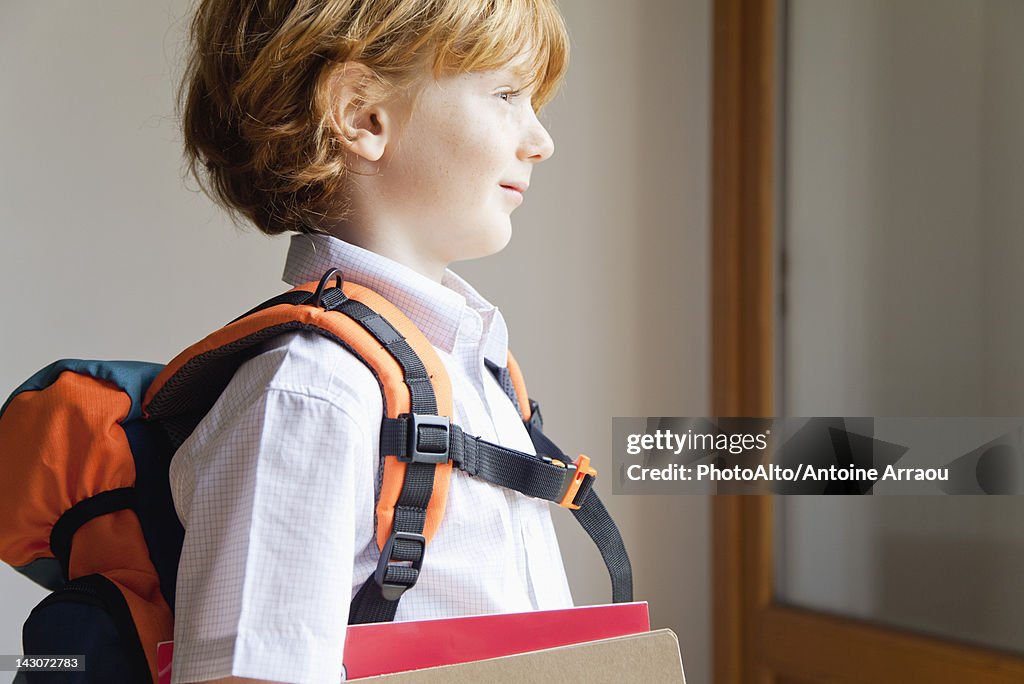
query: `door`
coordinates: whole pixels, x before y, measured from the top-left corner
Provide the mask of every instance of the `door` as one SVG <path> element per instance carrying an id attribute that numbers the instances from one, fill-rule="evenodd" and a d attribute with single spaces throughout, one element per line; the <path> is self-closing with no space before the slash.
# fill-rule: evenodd
<path id="1" fill-rule="evenodd" d="M 1024 209 L 1019 198 L 1024 157 L 1018 114 L 1024 97 L 1018 66 L 1024 59 L 1013 39 L 1024 25 L 1021 3 L 993 1 L 981 3 L 717 0 L 714 21 L 713 148 L 713 411 L 717 416 L 827 415 L 1024 415 L 1024 384 L 1014 351 L 1024 342 L 1024 317 L 1017 313 L 1024 253 Z M 908 498 L 718 497 L 713 498 L 714 681 L 721 683 L 900 682 L 1024 682 L 1024 624 L 1020 624 L 1015 521 L 1024 517 L 1024 505 L 1010 497 L 914 499 Z M 846 574 L 816 579 L 807 571 L 829 567 L 804 551 L 816 533 L 818 548 L 869 549 L 873 556 L 855 560 L 879 577 L 857 589 L 854 566 L 831 562 Z"/>

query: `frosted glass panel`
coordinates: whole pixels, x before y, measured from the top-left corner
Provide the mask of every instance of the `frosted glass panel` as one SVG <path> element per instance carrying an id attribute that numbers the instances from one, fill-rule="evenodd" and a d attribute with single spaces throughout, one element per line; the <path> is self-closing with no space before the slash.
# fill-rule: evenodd
<path id="1" fill-rule="evenodd" d="M 1016 497 L 787 497 L 778 508 L 780 549 L 776 593 L 782 602 L 1002 649 L 1024 652 L 1024 586 L 1024 534 L 1020 522 L 1024 517 L 1024 499 Z"/>
<path id="2" fill-rule="evenodd" d="M 783 191 L 784 306 L 781 321 L 781 409 L 794 416 L 1024 416 L 1024 104 L 1024 3 L 1014 0 L 971 2 L 924 0 L 795 0 L 788 2 Z M 777 499 L 776 594 L 782 602 L 1015 651 L 1024 650 L 1024 498 L 972 497 L 896 497 L 828 498 L 794 497 Z"/>

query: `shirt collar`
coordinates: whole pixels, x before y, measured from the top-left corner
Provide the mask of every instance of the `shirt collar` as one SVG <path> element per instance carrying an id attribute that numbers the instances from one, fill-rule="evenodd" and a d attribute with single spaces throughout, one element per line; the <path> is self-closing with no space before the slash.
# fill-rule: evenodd
<path id="1" fill-rule="evenodd" d="M 283 276 L 284 283 L 294 286 L 320 279 L 328 269 L 337 268 L 342 270 L 344 280 L 366 287 L 378 293 L 397 307 L 419 328 L 433 345 L 449 353 L 454 350 L 467 307 L 480 316 L 484 331 L 482 343 L 485 359 L 504 367 L 507 361 L 507 327 L 500 312 L 457 274 L 447 268 L 440 284 L 410 268 L 383 256 L 325 234 L 297 234 L 292 236 Z"/>

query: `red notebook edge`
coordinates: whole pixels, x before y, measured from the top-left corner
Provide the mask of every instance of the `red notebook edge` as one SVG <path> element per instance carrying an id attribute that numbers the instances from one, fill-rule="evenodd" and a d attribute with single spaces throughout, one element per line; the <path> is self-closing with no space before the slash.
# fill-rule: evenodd
<path id="1" fill-rule="evenodd" d="M 459 617 L 349 626 L 346 634 L 345 665 L 348 680 L 499 657 L 650 631 L 648 603 L 638 602 L 576 607 L 567 609 Z M 174 642 L 158 643 L 159 684 L 170 684 Z"/>

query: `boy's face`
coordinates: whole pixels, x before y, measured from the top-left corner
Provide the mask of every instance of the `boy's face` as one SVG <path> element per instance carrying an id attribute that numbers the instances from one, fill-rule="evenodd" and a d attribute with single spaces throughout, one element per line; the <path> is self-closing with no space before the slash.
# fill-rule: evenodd
<path id="1" fill-rule="evenodd" d="M 388 144 L 372 183 L 363 187 L 370 192 L 363 198 L 375 205 L 378 229 L 385 229 L 430 261 L 445 267 L 450 262 L 493 254 L 503 248 L 511 237 L 510 213 L 521 204 L 535 164 L 548 158 L 553 152 L 553 141 L 532 110 L 530 92 L 522 89 L 527 79 L 516 71 L 517 61 L 500 70 L 425 79 L 409 112 Z"/>

